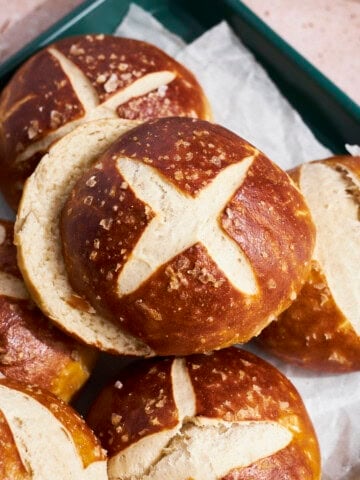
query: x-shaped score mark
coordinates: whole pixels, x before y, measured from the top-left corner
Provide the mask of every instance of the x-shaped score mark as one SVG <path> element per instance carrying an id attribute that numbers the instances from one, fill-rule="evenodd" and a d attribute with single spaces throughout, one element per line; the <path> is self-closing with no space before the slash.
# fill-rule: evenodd
<path id="1" fill-rule="evenodd" d="M 255 156 L 249 156 L 239 163 L 233 164 L 223 169 L 211 183 L 202 189 L 196 198 L 181 191 L 163 176 L 152 166 L 130 158 L 118 158 L 116 167 L 139 199 L 148 205 L 155 214 L 132 251 L 118 278 L 118 295 L 122 296 L 132 293 L 160 267 L 180 253 L 199 242 L 203 245 L 214 262 L 236 288 L 246 294 L 255 294 L 258 288 L 251 265 L 246 257 L 235 241 L 222 229 L 219 218 L 231 198 L 242 183 Z"/>
<path id="2" fill-rule="evenodd" d="M 89 80 L 79 67 L 59 51 L 54 48 L 49 48 L 50 54 L 58 60 L 65 74 L 68 78 L 77 97 L 85 111 L 84 117 L 70 121 L 49 134 L 44 138 L 32 143 L 22 152 L 16 157 L 16 163 L 26 161 L 29 157 L 39 150 L 43 150 L 49 147 L 53 141 L 58 139 L 70 132 L 79 125 L 85 122 L 102 118 L 119 118 L 116 111 L 117 107 L 133 98 L 145 95 L 159 88 L 172 82 L 176 76 L 172 71 L 160 71 L 149 73 L 136 80 L 129 85 L 112 95 L 100 104 L 97 92 Z"/>

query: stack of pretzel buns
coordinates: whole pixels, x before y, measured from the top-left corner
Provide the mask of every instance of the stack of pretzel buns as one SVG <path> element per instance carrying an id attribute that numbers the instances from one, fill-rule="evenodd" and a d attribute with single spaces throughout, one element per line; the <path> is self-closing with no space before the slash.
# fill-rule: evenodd
<path id="1" fill-rule="evenodd" d="M 344 157 L 303 165 L 289 175 L 243 138 L 213 122 L 209 102 L 193 74 L 156 47 L 140 41 L 102 35 L 89 35 L 64 39 L 38 52 L 17 71 L 0 96 L 0 188 L 17 215 L 15 225 L 0 221 L 0 372 L 5 378 L 0 380 L 0 478 L 33 479 L 212 480 L 283 479 L 320 480 L 320 454 L 315 432 L 302 401 L 294 386 L 279 371 L 254 355 L 233 346 L 254 339 L 276 355 L 309 368 L 341 372 L 360 368 L 358 287 L 360 159 Z M 112 384 L 100 392 L 85 421 L 65 402 L 70 400 L 89 376 L 98 353 L 138 357 L 134 364 L 118 373 Z M 338 255 L 345 244 L 347 255 Z"/>

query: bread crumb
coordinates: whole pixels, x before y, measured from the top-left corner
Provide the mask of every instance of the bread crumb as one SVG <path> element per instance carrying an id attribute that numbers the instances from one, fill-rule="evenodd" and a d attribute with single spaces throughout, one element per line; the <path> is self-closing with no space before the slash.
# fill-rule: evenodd
<path id="1" fill-rule="evenodd" d="M 118 426 L 120 423 L 122 419 L 122 416 L 116 413 L 112 413 L 111 416 L 111 422 L 113 426 Z"/>
<path id="2" fill-rule="evenodd" d="M 95 186 L 97 183 L 95 175 L 91 176 L 86 182 L 86 185 L 91 188 Z"/>
<path id="3" fill-rule="evenodd" d="M 219 374 L 221 377 L 222 381 L 225 381 L 227 378 L 227 376 L 223 371 L 217 370 L 215 367 L 212 371 L 212 373 Z"/>
<path id="4" fill-rule="evenodd" d="M 145 304 L 142 300 L 137 300 L 135 303 L 136 307 L 140 310 L 148 317 L 152 320 L 158 321 L 162 321 L 163 319 L 161 313 Z"/>
<path id="5" fill-rule="evenodd" d="M 69 52 L 71 55 L 78 56 L 83 55 L 85 53 L 84 49 L 75 44 L 74 44 L 72 45 L 71 46 Z"/>
<path id="6" fill-rule="evenodd" d="M 267 283 L 267 287 L 270 289 L 275 289 L 277 286 L 276 281 L 273 279 L 269 279 Z"/>
<path id="7" fill-rule="evenodd" d="M 124 73 L 120 75 L 121 80 L 125 82 L 131 79 L 132 75 L 131 73 Z"/>
<path id="8" fill-rule="evenodd" d="M 53 110 L 50 113 L 50 128 L 52 129 L 56 129 L 62 125 L 63 121 L 63 116 L 59 111 Z"/>
<path id="9" fill-rule="evenodd" d="M 96 79 L 96 83 L 101 84 L 105 83 L 105 82 L 107 78 L 105 74 L 101 74 L 99 75 L 98 75 Z"/>
<path id="10" fill-rule="evenodd" d="M 194 136 L 199 137 L 206 136 L 210 135 L 210 132 L 206 130 L 200 130 L 202 131 L 197 130 L 193 130 L 195 131 L 193 132 Z"/>
<path id="11" fill-rule="evenodd" d="M 119 85 L 119 81 L 118 76 L 114 73 L 113 72 L 104 85 L 104 90 L 108 93 L 110 93 L 115 92 Z"/>
<path id="12" fill-rule="evenodd" d="M 150 420 L 151 425 L 156 426 L 160 425 L 160 423 L 157 417 L 151 417 Z"/>
<path id="13" fill-rule="evenodd" d="M 98 252 L 94 250 L 90 253 L 89 258 L 92 261 L 96 259 Z"/>
<path id="14" fill-rule="evenodd" d="M 202 283 L 206 285 L 207 284 L 211 284 L 216 288 L 220 287 L 223 284 L 225 280 L 221 279 L 217 280 L 215 276 L 210 272 L 205 269 L 207 268 L 202 268 L 199 274 L 198 275 L 198 280 Z"/>
<path id="15" fill-rule="evenodd" d="M 186 278 L 181 271 L 177 271 L 177 272 L 170 266 L 168 266 L 165 270 L 165 274 L 169 279 L 169 284 L 167 290 L 169 292 L 179 289 L 181 285 L 186 286 L 184 287 L 188 286 L 188 282 Z"/>
<path id="16" fill-rule="evenodd" d="M 121 62 L 120 64 L 119 62 L 118 69 L 118 70 L 123 71 L 127 70 L 128 68 L 128 64 L 123 62 Z"/>
<path id="17" fill-rule="evenodd" d="M 161 398 L 156 402 L 155 407 L 158 408 L 163 408 L 165 404 L 166 400 L 166 399 L 167 398 L 163 397 Z"/>
<path id="18" fill-rule="evenodd" d="M 103 227 L 106 230 L 110 230 L 111 226 L 113 222 L 113 219 L 111 218 L 107 218 L 109 219 L 102 219 L 99 223 L 99 225 Z"/>
<path id="19" fill-rule="evenodd" d="M 290 300 L 293 301 L 297 298 L 297 295 L 295 291 L 292 291 L 290 294 Z"/>
<path id="20" fill-rule="evenodd" d="M 158 87 L 157 91 L 157 95 L 161 97 L 165 97 L 168 87 L 167 85 L 162 85 Z"/>
<path id="21" fill-rule="evenodd" d="M 190 145 L 190 143 L 186 141 L 185 141 L 182 139 L 178 140 L 175 144 L 176 149 L 177 149 L 183 146 L 184 147 L 189 147 Z"/>
<path id="22" fill-rule="evenodd" d="M 211 163 L 220 168 L 222 163 L 222 159 L 221 156 L 213 156 L 212 158 L 211 156 L 210 163 Z"/>
<path id="23" fill-rule="evenodd" d="M 86 196 L 83 201 L 84 204 L 89 206 L 91 205 L 93 200 L 93 196 Z"/>
<path id="24" fill-rule="evenodd" d="M 191 364 L 191 368 L 194 370 L 196 370 L 200 368 L 200 365 L 196 364 Z"/>
<path id="25" fill-rule="evenodd" d="M 349 362 L 347 360 L 340 352 L 334 351 L 328 358 L 328 360 L 338 362 L 336 363 L 344 364 L 344 365 Z"/>
<path id="26" fill-rule="evenodd" d="M 30 125 L 28 128 L 28 138 L 31 140 L 37 137 L 40 131 L 39 124 L 40 123 L 36 120 L 32 120 L 30 121 Z"/>
<path id="27" fill-rule="evenodd" d="M 121 389 L 123 386 L 122 382 L 118 380 L 117 380 L 114 385 L 115 388 L 117 389 Z"/>

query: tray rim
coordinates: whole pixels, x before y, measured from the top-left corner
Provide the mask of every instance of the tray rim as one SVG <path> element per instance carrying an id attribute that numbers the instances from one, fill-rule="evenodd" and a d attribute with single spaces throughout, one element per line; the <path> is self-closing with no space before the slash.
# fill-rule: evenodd
<path id="1" fill-rule="evenodd" d="M 302 117 L 317 139 L 335 154 L 346 154 L 345 144 L 360 144 L 360 106 L 279 35 L 240 0 L 211 0 L 207 15 L 202 15 L 204 4 L 207 5 L 208 0 L 197 0 L 195 6 L 192 0 L 86 0 L 59 20 L 0 65 L 0 93 L 15 71 L 33 54 L 47 45 L 63 37 L 89 33 L 112 33 L 133 2 L 159 19 L 169 30 L 174 32 L 187 42 L 191 42 L 205 31 L 224 19 L 232 26 L 239 37 L 258 59 L 270 75 L 275 74 L 274 80 L 284 95 Z M 295 99 L 298 93 L 304 97 L 305 107 Z M 109 18 L 108 13 L 114 10 L 118 15 Z M 244 27 L 244 38 L 240 29 Z M 96 18 L 100 19 L 98 27 Z M 95 16 L 98 9 L 99 15 Z"/>
<path id="2" fill-rule="evenodd" d="M 295 64 L 333 97 L 337 102 L 360 122 L 360 106 L 353 100 L 331 80 L 327 77 L 315 66 L 270 27 L 240 0 L 221 0 L 226 4 L 235 12 L 242 15 L 245 20 L 286 56 L 291 58 Z M 28 44 L 4 61 L 0 66 L 0 80 L 4 77 L 9 75 L 17 68 L 31 55 L 41 48 L 54 41 L 82 19 L 109 0 L 87 0 L 81 4 L 59 20 L 49 28 L 29 42 Z M 134 3 L 139 3 L 135 0 Z"/>

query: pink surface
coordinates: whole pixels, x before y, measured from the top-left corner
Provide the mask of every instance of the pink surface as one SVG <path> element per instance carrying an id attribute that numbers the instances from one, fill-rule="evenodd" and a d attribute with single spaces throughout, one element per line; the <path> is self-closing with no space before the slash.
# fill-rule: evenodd
<path id="1" fill-rule="evenodd" d="M 360 0 L 274 0 L 270 1 L 258 0 L 242 0 L 248 6 L 277 32 L 355 101 L 360 104 Z"/>
<path id="2" fill-rule="evenodd" d="M 360 0 L 242 0 L 246 4 L 294 47 L 360 105 Z M 82 0 L 63 0 L 59 1 L 49 0 L 0 0 L 0 62 L 20 48 L 73 8 L 80 4 Z"/>
<path id="3" fill-rule="evenodd" d="M 0 63 L 38 35 L 63 16 L 82 2 L 82 0 L 0 0 Z"/>

